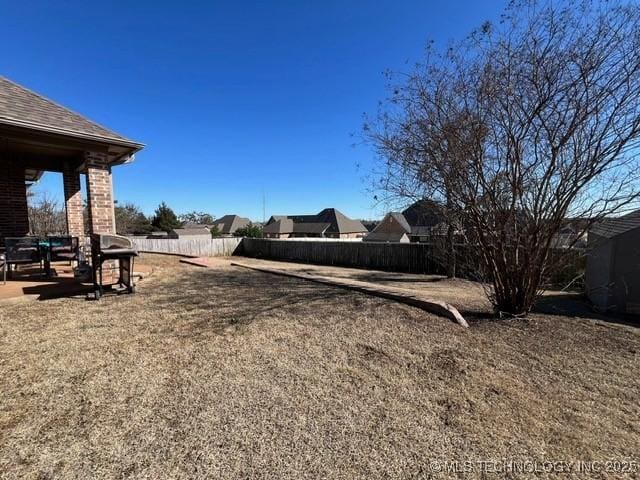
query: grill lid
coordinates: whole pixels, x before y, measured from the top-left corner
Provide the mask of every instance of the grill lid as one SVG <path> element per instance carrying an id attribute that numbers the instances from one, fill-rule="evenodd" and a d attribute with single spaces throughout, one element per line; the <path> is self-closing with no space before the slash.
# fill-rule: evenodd
<path id="1" fill-rule="evenodd" d="M 126 237 L 114 234 L 93 234 L 92 237 L 92 242 L 96 246 L 101 250 L 126 249 L 133 249 L 133 245 L 131 240 Z"/>

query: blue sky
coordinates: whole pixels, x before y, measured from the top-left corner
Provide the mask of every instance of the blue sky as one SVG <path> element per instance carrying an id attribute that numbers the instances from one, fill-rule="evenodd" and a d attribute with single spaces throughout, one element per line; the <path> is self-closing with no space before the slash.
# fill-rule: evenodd
<path id="1" fill-rule="evenodd" d="M 134 202 L 149 214 L 163 200 L 179 213 L 196 209 L 219 216 L 234 212 L 261 221 L 264 190 L 267 214 L 314 213 L 325 207 L 335 207 L 355 218 L 374 218 L 383 213 L 374 204 L 366 178 L 374 155 L 367 146 L 353 146 L 352 134 L 360 134 L 364 112 L 373 114 L 386 94 L 383 70 L 408 71 L 421 56 L 427 39 L 444 46 L 449 39 L 462 37 L 485 20 L 497 18 L 505 4 L 504 0 L 362 1 L 205 1 L 173 2 L 151 1 L 95 2 L 61 1 L 2 1 L 0 20 L 0 73 L 124 135 L 147 145 L 133 164 L 114 169 L 115 198 L 120 202 Z M 48 173 L 37 188 L 61 197 L 61 177 Z"/>

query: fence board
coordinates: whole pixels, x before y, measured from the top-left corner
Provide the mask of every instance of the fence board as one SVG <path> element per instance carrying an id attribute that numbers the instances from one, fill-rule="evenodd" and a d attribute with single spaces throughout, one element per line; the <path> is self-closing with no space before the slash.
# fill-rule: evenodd
<path id="1" fill-rule="evenodd" d="M 244 238 L 242 245 L 242 254 L 251 257 L 336 266 L 340 266 L 415 273 L 440 274 L 444 273 L 442 267 L 435 262 L 431 245 L 414 243 L 405 244 L 397 243 L 380 243 L 358 242 L 324 241 L 320 242 L 287 240 Z"/>
<path id="2" fill-rule="evenodd" d="M 165 253 L 197 257 L 202 256 L 230 256 L 236 253 L 242 241 L 242 238 L 236 238 L 186 239 L 151 239 L 130 237 L 136 249 L 141 252 L 146 252 Z"/>

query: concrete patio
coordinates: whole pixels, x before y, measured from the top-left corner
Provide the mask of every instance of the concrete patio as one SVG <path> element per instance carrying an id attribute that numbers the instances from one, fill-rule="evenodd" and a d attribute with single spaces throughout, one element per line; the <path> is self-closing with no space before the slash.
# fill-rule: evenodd
<path id="1" fill-rule="evenodd" d="M 22 268 L 3 284 L 0 278 L 0 303 L 7 301 L 40 300 L 81 295 L 85 295 L 92 290 L 91 278 L 79 279 L 74 278 L 73 267 L 65 262 L 58 262 L 51 265 L 54 275 L 47 277 L 42 276 L 40 269 L 36 267 Z M 148 276 L 153 272 L 153 268 L 148 264 L 140 263 L 135 265 L 134 277 L 139 280 Z M 111 281 L 110 277 L 104 280 Z"/>

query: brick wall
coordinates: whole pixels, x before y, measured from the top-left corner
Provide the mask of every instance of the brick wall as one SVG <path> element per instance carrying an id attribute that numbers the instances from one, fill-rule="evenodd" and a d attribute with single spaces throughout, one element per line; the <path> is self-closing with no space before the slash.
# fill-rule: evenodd
<path id="1" fill-rule="evenodd" d="M 29 231 L 28 212 L 25 178 L 25 172 L 24 168 L 10 162 L 0 165 L 0 245 L 4 245 L 4 237 L 22 236 L 27 235 Z"/>
<path id="2" fill-rule="evenodd" d="M 81 189 L 80 174 L 72 168 L 63 172 L 63 178 L 65 201 L 68 235 L 79 237 L 84 237 L 84 229 L 83 210 Z"/>
<path id="3" fill-rule="evenodd" d="M 106 154 L 87 152 L 85 155 L 86 168 L 88 212 L 89 226 L 91 233 L 115 233 L 115 219 L 113 197 L 111 174 L 111 170 L 107 163 Z"/>

